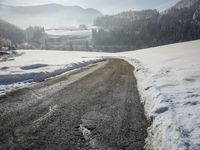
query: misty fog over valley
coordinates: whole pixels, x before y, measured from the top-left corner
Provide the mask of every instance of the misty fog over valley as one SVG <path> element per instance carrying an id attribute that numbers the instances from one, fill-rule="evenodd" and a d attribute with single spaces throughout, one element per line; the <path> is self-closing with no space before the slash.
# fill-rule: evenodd
<path id="1" fill-rule="evenodd" d="M 200 150 L 200 60 L 200 0 L 156 0 L 152 1 L 144 0 L 78 0 L 74 1 L 66 0 L 0 0 L 0 150 L 23 150 L 27 149 L 56 150 L 159 150 Z"/>
<path id="2" fill-rule="evenodd" d="M 1 3 L 0 7 L 1 19 L 5 20 L 20 27 L 24 29 L 30 26 L 38 26 L 48 28 L 55 28 L 68 26 L 67 27 L 73 26 L 77 26 L 81 24 L 87 24 L 92 25 L 95 18 L 100 16 L 103 14 L 97 10 L 93 9 L 84 9 L 78 6 L 65 6 L 56 4 L 52 4 L 36 6 L 12 6 L 2 5 Z"/>
<path id="3" fill-rule="evenodd" d="M 82 8 L 78 6 L 66 6 L 59 4 L 49 4 L 29 6 L 9 6 L 4 4 L 0 4 L 0 11 L 1 15 L 0 20 L 1 35 L 4 40 L 8 40 L 18 48 L 55 49 L 60 50 L 101 51 L 114 52 L 139 49 L 187 41 L 199 39 L 200 32 L 199 17 L 199 0 L 194 0 L 190 1 L 184 0 L 179 2 L 175 5 L 160 12 L 154 9 L 142 10 L 137 11 L 131 10 L 126 11 L 112 15 L 104 15 L 98 10 L 91 8 Z M 10 31 L 9 28 L 13 28 Z M 54 31 L 52 33 L 48 31 Z"/>

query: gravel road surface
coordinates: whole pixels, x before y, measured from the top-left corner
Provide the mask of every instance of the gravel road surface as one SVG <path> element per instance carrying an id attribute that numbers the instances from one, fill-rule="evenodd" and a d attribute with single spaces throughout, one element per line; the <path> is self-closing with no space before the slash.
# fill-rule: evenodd
<path id="1" fill-rule="evenodd" d="M 136 80 L 133 74 L 134 68 L 125 61 L 117 59 L 110 59 L 96 64 L 80 71 L 77 71 L 43 82 L 31 87 L 18 90 L 0 98 L 0 149 L 3 150 L 29 150 L 90 150 L 142 150 L 147 136 L 147 128 L 149 124 L 144 115 L 143 105 L 140 102 L 138 93 Z"/>

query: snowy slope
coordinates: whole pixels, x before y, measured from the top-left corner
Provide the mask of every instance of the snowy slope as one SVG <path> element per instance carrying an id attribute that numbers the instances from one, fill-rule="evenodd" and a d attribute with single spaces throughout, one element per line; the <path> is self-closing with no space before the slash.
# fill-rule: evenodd
<path id="1" fill-rule="evenodd" d="M 170 150 L 200 150 L 200 77 L 200 41 L 193 41 L 184 43 L 170 45 L 136 51 L 121 53 L 117 55 L 126 57 L 125 59 L 136 67 L 135 73 L 138 81 L 138 86 L 141 97 L 144 104 L 147 116 L 152 119 L 153 123 L 148 132 L 149 134 L 146 147 L 147 149 Z"/>
<path id="2" fill-rule="evenodd" d="M 32 83 L 39 82 L 44 80 L 48 78 L 54 77 L 74 69 L 80 68 L 96 62 L 103 59 L 101 58 L 104 56 L 109 56 L 109 54 L 103 53 L 82 52 L 56 51 L 34 50 L 19 50 L 18 53 L 24 53 L 20 56 L 16 57 L 14 57 L 14 60 L 2 62 L 0 62 L 0 95 L 5 93 L 6 92 L 17 88 L 26 86 Z"/>

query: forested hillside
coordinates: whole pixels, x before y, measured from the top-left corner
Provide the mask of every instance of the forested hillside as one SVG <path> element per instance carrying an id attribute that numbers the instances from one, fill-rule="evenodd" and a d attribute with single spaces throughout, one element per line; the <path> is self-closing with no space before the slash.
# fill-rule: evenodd
<path id="1" fill-rule="evenodd" d="M 25 34 L 24 30 L 21 29 L 16 26 L 9 23 L 5 21 L 0 19 L 0 38 L 2 38 L 10 40 L 11 42 L 16 44 L 17 43 L 22 43 L 25 39 Z"/>
<path id="2" fill-rule="evenodd" d="M 93 30 L 93 43 L 96 48 L 113 51 L 121 50 L 127 50 L 145 48 L 155 46 L 179 42 L 193 40 L 200 38 L 200 0 L 194 0 L 193 3 L 186 3 L 187 0 L 183 0 L 182 3 L 180 2 L 176 5 L 174 5 L 178 7 L 173 7 L 169 9 L 164 13 L 160 13 L 156 10 L 133 11 L 123 12 L 116 15 L 99 17 L 95 20 L 94 24 L 101 29 L 97 31 Z"/>
<path id="3" fill-rule="evenodd" d="M 0 20 L 0 50 L 2 46 L 3 47 L 7 47 L 8 49 L 19 48 L 42 48 L 41 45 L 44 44 L 45 37 L 46 35 L 43 27 L 33 26 L 28 27 L 26 30 L 24 30 L 18 27 L 3 20 Z"/>

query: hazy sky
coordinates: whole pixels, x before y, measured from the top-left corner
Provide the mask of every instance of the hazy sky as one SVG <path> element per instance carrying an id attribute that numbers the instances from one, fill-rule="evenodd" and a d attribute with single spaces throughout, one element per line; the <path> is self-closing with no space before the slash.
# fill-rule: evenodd
<path id="1" fill-rule="evenodd" d="M 0 0 L 0 3 L 10 5 L 15 5 L 13 6 L 20 5 L 35 5 L 51 3 L 56 3 L 66 5 L 77 5 L 86 8 L 95 8 L 99 10 L 103 13 L 105 14 L 107 13 L 111 14 L 125 10 L 135 9 L 133 10 L 149 9 L 149 8 L 153 9 L 155 8 L 159 10 L 163 10 L 175 4 L 175 3 L 180 0 Z"/>

